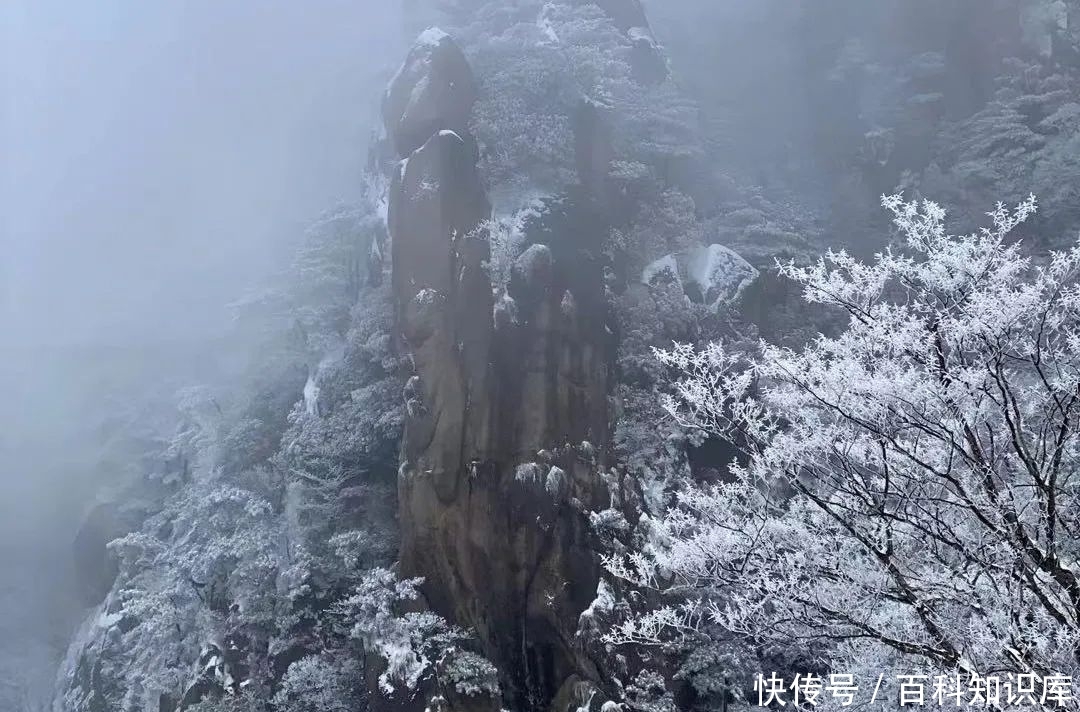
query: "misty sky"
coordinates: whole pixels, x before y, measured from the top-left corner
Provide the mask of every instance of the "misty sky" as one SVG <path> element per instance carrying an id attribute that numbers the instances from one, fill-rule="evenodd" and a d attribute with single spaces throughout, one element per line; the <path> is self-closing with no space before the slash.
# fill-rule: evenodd
<path id="1" fill-rule="evenodd" d="M 4 273 L 8 331 L 22 342 L 73 343 L 177 338 L 215 325 L 223 316 L 221 308 L 285 253 L 284 244 L 322 210 L 355 194 L 385 67 L 397 60 L 400 35 L 396 3 L 349 0 L 222 2 L 218 0 L 97 0 L 93 2 L 20 0 L 4 3 L 6 80 L 3 154 L 6 182 Z"/>
<path id="2" fill-rule="evenodd" d="M 355 200 L 381 90 L 403 53 L 398 3 L 372 0 L 1 0 L 0 5 L 0 88 L 4 96 L 0 156 L 0 486 L 0 639 L 0 682 L 22 681 L 43 697 L 51 686 L 52 665 L 79 614 L 65 596 L 72 536 L 94 486 L 96 421 L 122 393 L 114 382 L 137 394 L 170 385 L 165 376 L 188 378 L 198 370 L 199 343 L 221 331 L 230 313 L 224 308 L 286 259 L 306 224 L 339 201 Z M 166 358 L 190 362 L 182 375 Z"/>

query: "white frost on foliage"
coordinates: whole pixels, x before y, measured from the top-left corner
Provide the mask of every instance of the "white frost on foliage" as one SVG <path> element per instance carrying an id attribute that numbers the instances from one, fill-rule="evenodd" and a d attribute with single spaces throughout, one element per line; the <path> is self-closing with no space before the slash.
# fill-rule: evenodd
<path id="1" fill-rule="evenodd" d="M 519 231 L 523 229 L 525 222 L 529 219 L 540 217 L 544 214 L 546 201 L 550 200 L 553 196 L 548 192 L 541 191 L 530 187 L 514 186 L 492 186 L 489 198 L 492 204 L 492 214 L 497 221 L 511 223 Z"/>
<path id="2" fill-rule="evenodd" d="M 495 699 L 500 692 L 498 680 L 498 669 L 487 659 L 474 653 L 454 648 L 447 652 L 444 658 L 446 662 L 444 670 L 445 674 L 457 693 L 469 697 L 485 695 Z"/>
<path id="3" fill-rule="evenodd" d="M 104 609 L 95 621 L 95 626 L 100 629 L 108 629 L 118 624 L 123 618 L 122 614 L 118 613 L 107 613 Z"/>
<path id="4" fill-rule="evenodd" d="M 311 655 L 292 663 L 280 683 L 280 687 L 272 701 L 274 710 L 302 710 L 306 712 L 348 712 L 359 708 L 353 677 L 354 672 L 327 653 Z"/>
<path id="5" fill-rule="evenodd" d="M 590 512 L 589 517 L 591 527 L 595 530 L 601 533 L 624 533 L 629 530 L 629 524 L 622 513 L 618 509 L 609 508 L 596 512 Z"/>
<path id="6" fill-rule="evenodd" d="M 533 462 L 519 464 L 515 470 L 515 480 L 519 482 L 539 482 L 544 476 L 544 471 L 537 463 Z"/>
<path id="7" fill-rule="evenodd" d="M 392 572 L 385 569 L 373 569 L 364 576 L 352 595 L 338 608 L 353 622 L 352 637 L 361 642 L 366 650 L 376 653 L 386 661 L 387 670 L 379 676 L 379 686 L 386 694 L 392 694 L 398 685 L 414 691 L 421 679 L 433 667 L 431 646 L 445 640 L 453 633 L 442 618 L 431 612 L 414 612 L 397 615 L 395 611 L 401 603 L 416 600 L 421 579 L 398 580 Z"/>
<path id="8" fill-rule="evenodd" d="M 799 645 L 829 652 L 828 666 L 864 678 L 903 669 L 924 674 L 1021 674 L 1040 669 L 1075 678 L 1080 672 L 1075 558 L 1080 550 L 1080 428 L 1074 412 L 1080 401 L 1080 244 L 1033 261 L 1010 233 L 1037 209 L 1033 197 L 1011 210 L 999 204 L 989 215 L 993 225 L 970 235 L 949 235 L 941 206 L 888 196 L 881 200 L 906 242 L 901 250 L 886 250 L 866 264 L 843 252 L 831 252 L 811 266 L 781 265 L 781 273 L 803 286 L 805 299 L 838 309 L 849 317 L 845 331 L 792 350 L 763 343 L 750 351 L 714 343 L 700 349 L 682 344 L 656 354 L 662 365 L 679 374 L 663 404 L 683 426 L 718 437 L 739 432 L 743 459 L 730 467 L 732 481 L 703 488 L 685 481 L 674 508 L 641 524 L 653 528 L 634 551 L 605 560 L 611 574 L 666 596 L 670 603 L 614 626 L 605 638 L 610 643 L 661 644 L 687 631 L 724 640 L 751 639 L 760 647 Z"/>
<path id="9" fill-rule="evenodd" d="M 413 303 L 419 306 L 430 306 L 439 301 L 440 294 L 437 290 L 430 288 L 423 288 L 413 298 Z"/>
<path id="10" fill-rule="evenodd" d="M 493 293 L 497 301 L 505 293 L 515 261 L 522 252 L 526 238 L 525 229 L 529 221 L 542 215 L 545 195 L 537 193 L 532 193 L 525 196 L 520 196 L 511 204 L 523 206 L 508 211 L 497 204 L 493 212 L 493 218 L 482 223 L 476 230 L 486 232 L 490 247 L 490 256 L 486 265 L 492 284 Z"/>

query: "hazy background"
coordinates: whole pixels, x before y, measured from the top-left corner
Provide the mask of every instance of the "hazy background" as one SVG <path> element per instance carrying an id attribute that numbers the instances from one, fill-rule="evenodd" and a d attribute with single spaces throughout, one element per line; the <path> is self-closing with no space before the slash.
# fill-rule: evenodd
<path id="1" fill-rule="evenodd" d="M 149 391 L 198 380 L 216 370 L 213 345 L 228 333 L 228 304 L 275 271 L 307 224 L 323 210 L 355 196 L 381 86 L 402 52 L 398 3 L 357 0 L 226 2 L 219 0 L 96 0 L 92 3 L 54 0 L 8 0 L 2 4 L 3 87 L 0 301 L 0 685 L 25 688 L 35 697 L 52 682 L 47 660 L 62 648 L 79 611 L 70 594 L 70 540 L 101 473 L 110 417 Z"/>

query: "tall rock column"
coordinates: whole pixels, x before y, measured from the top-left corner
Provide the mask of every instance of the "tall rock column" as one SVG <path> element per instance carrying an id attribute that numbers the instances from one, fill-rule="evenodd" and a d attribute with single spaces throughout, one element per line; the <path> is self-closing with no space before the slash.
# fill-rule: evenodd
<path id="1" fill-rule="evenodd" d="M 389 215 L 398 342 L 414 369 L 405 390 L 407 416 L 399 478 L 402 575 L 424 577 L 423 593 L 429 608 L 476 634 L 480 651 L 499 668 L 504 707 L 518 711 L 577 708 L 600 676 L 574 639 L 578 617 L 595 595 L 599 572 L 584 512 L 605 505 L 605 495 L 598 473 L 608 440 L 607 393 L 610 356 L 600 266 L 584 256 L 597 234 L 588 209 L 573 201 L 552 211 L 536 225 L 534 242 L 516 261 L 510 287 L 518 317 L 495 326 L 492 286 L 484 264 L 490 253 L 484 224 L 491 211 L 478 174 L 476 142 L 466 130 L 476 86 L 464 56 L 451 38 L 435 29 L 423 32 L 387 93 L 383 109 L 388 133 L 403 160 L 391 186 Z"/>

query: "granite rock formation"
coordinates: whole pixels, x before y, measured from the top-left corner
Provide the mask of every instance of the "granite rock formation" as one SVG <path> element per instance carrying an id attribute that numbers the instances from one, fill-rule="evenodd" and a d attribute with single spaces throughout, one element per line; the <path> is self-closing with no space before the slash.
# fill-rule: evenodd
<path id="1" fill-rule="evenodd" d="M 515 263 L 508 291 L 516 306 L 516 319 L 494 326 L 492 281 L 487 271 L 489 205 L 480 182 L 475 142 L 463 128 L 460 98 L 451 92 L 424 106 L 425 139 L 418 142 L 419 123 L 403 122 L 389 111 L 387 128 L 404 160 L 390 188 L 389 222 L 399 347 L 413 368 L 404 394 L 407 416 L 399 478 L 402 575 L 423 577 L 426 605 L 477 636 L 479 651 L 499 668 L 503 705 L 513 709 L 548 709 L 556 698 L 568 698 L 564 687 L 599 677 L 574 637 L 578 617 L 593 598 L 600 572 L 583 512 L 604 504 L 604 491 L 598 471 L 608 438 L 607 397 L 610 352 L 600 264 L 586 255 L 599 218 L 586 189 L 549 205 L 528 229 L 531 244 Z M 455 71 L 455 85 L 472 83 L 461 72 L 453 42 L 442 35 L 421 76 L 404 70 L 388 90 L 387 97 L 405 96 L 409 85 L 432 85 Z M 428 30 L 411 53 L 407 66 L 428 48 Z"/>
<path id="2" fill-rule="evenodd" d="M 465 56 L 449 36 L 440 30 L 431 28 L 420 36 L 384 96 L 382 110 L 383 118 L 397 151 L 404 157 L 418 148 L 437 130 L 442 129 L 464 132 L 476 97 L 475 81 Z"/>

